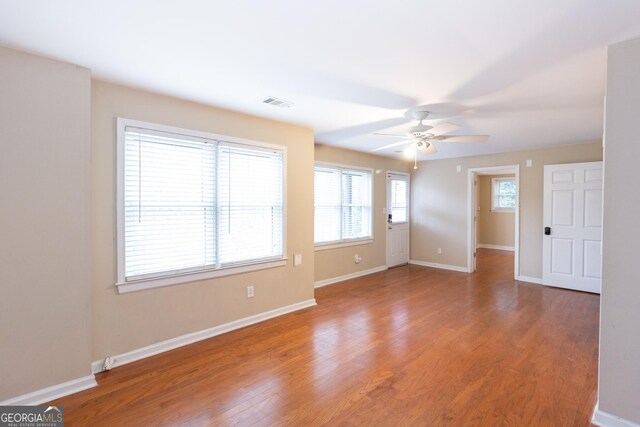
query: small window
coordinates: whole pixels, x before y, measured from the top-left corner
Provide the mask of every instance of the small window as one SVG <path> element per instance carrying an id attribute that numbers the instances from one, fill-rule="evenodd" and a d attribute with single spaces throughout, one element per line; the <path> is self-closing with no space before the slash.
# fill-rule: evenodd
<path id="1" fill-rule="evenodd" d="M 120 292 L 154 287 L 203 279 L 266 267 L 266 263 L 277 261 L 284 266 L 284 147 L 224 137 L 123 119 L 118 119 L 118 284 Z"/>
<path id="2" fill-rule="evenodd" d="M 394 175 L 391 175 L 389 184 L 390 198 L 390 206 L 391 222 L 395 224 L 398 223 L 406 223 L 408 219 L 408 182 L 407 177 Z"/>
<path id="3" fill-rule="evenodd" d="M 516 183 L 515 178 L 511 177 L 506 178 L 492 178 L 492 211 L 497 212 L 514 212 L 516 205 Z"/>
<path id="4" fill-rule="evenodd" d="M 372 191 L 372 174 L 371 170 L 346 167 L 317 163 L 314 170 L 314 240 L 316 245 L 327 245 L 372 239 L 372 213 L 371 209 Z"/>

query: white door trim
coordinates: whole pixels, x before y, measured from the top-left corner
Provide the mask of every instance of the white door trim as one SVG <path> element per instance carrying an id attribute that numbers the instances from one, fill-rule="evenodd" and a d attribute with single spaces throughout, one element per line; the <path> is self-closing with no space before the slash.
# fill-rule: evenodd
<path id="1" fill-rule="evenodd" d="M 410 250 L 410 243 L 411 205 L 411 176 L 409 173 L 390 170 L 387 170 L 385 176 L 385 220 L 385 262 L 388 267 L 389 265 L 388 252 L 389 236 L 389 232 L 387 220 L 387 216 L 389 213 L 389 181 L 390 175 L 400 175 L 406 177 L 408 186 L 407 203 L 407 244 L 406 242 L 407 250 L 407 262 L 411 261 Z"/>
<path id="2" fill-rule="evenodd" d="M 476 205 L 475 196 L 474 181 L 478 172 L 498 172 L 507 169 L 515 170 L 516 190 L 515 225 L 514 258 L 514 279 L 519 278 L 519 253 L 520 243 L 519 239 L 520 231 L 520 222 L 519 217 L 520 207 L 520 180 L 519 182 L 520 164 L 515 165 L 493 166 L 489 167 L 469 168 L 468 173 L 467 206 L 468 213 L 467 220 L 467 268 L 470 273 L 475 271 L 475 267 L 473 258 L 475 250 L 475 231 L 474 216 L 478 214 L 475 210 Z"/>

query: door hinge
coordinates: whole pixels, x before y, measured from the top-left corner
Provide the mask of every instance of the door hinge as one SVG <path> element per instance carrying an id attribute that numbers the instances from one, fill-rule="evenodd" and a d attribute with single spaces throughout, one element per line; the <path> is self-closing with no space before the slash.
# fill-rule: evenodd
<path id="1" fill-rule="evenodd" d="M 476 255 L 476 252 L 474 252 L 473 256 L 475 259 Z"/>

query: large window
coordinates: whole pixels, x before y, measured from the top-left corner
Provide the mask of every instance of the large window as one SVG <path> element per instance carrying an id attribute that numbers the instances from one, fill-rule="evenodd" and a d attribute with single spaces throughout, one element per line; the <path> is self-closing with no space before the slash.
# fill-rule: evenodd
<path id="1" fill-rule="evenodd" d="M 371 217 L 372 183 L 372 174 L 371 170 L 316 163 L 314 171 L 314 238 L 316 245 L 326 245 L 372 239 Z"/>
<path id="2" fill-rule="evenodd" d="M 119 166 L 118 205 L 119 286 L 132 290 L 212 277 L 224 270 L 224 274 L 234 273 L 233 268 L 279 261 L 284 259 L 284 148 L 264 144 L 226 140 L 216 136 L 127 120 L 119 118 Z"/>
<path id="3" fill-rule="evenodd" d="M 492 211 L 497 212 L 514 212 L 516 204 L 516 182 L 514 177 L 506 177 L 504 178 L 492 178 Z"/>

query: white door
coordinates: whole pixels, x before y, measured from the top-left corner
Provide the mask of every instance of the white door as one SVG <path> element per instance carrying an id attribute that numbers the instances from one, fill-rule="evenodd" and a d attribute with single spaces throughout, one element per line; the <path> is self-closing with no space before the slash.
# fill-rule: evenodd
<path id="1" fill-rule="evenodd" d="M 390 267 L 408 263 L 409 257 L 409 175 L 400 173 L 387 172 L 387 231 L 386 248 L 387 254 L 386 258 L 387 266 Z"/>
<path id="2" fill-rule="evenodd" d="M 596 293 L 600 293 L 601 279 L 602 192 L 602 181 L 603 173 L 602 162 L 556 165 L 546 165 L 544 171 L 543 284 Z"/>

